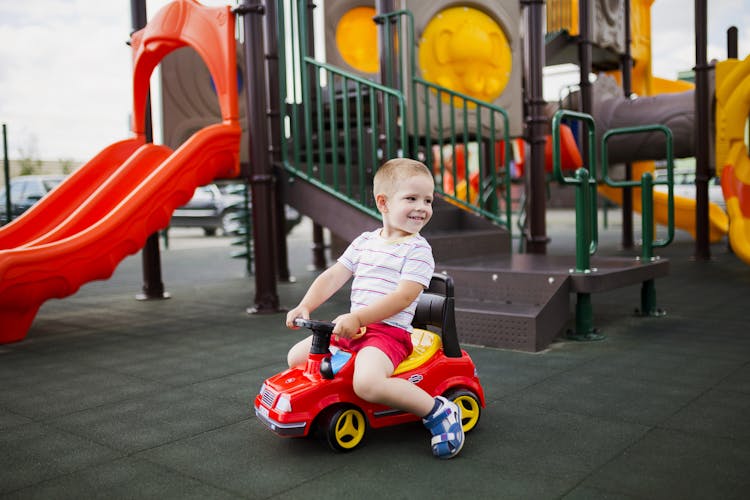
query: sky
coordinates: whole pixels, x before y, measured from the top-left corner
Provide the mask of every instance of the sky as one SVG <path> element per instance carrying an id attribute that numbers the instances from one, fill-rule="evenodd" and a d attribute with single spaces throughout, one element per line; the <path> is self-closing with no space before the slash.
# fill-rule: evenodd
<path id="1" fill-rule="evenodd" d="M 126 44 L 131 29 L 130 0 L 27 0 L 23 2 L 4 0 L 0 2 L 0 122 L 7 125 L 8 151 L 11 158 L 28 157 L 45 160 L 86 161 L 109 144 L 129 137 L 131 51 Z M 693 0 L 655 0 L 652 7 L 653 71 L 656 76 L 676 80 L 678 72 L 691 69 L 695 62 Z M 739 28 L 739 58 L 750 56 L 750 0 L 712 0 L 708 2 L 709 58 L 726 59 L 726 29 L 733 24 Z M 168 0 L 147 0 L 148 16 L 154 15 Z M 202 0 L 207 5 L 235 4 L 231 1 Z"/>

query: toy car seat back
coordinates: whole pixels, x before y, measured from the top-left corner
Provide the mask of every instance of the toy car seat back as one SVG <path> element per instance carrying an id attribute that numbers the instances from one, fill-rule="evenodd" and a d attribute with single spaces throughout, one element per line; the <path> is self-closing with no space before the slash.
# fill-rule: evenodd
<path id="1" fill-rule="evenodd" d="M 458 357 L 462 356 L 457 334 L 455 318 L 455 303 L 453 281 L 449 276 L 435 273 L 432 277 L 429 287 L 420 297 L 412 323 L 414 327 L 424 329 L 431 325 L 440 329 L 444 352 L 447 357 Z"/>

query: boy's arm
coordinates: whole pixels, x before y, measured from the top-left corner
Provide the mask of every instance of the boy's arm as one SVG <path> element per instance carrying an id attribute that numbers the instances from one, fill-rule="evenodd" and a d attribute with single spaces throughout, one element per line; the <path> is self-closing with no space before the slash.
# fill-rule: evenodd
<path id="1" fill-rule="evenodd" d="M 415 281 L 401 280 L 394 291 L 382 297 L 368 305 L 353 312 L 339 316 L 333 322 L 337 324 L 333 332 L 346 338 L 356 335 L 361 327 L 384 320 L 404 310 L 415 300 L 424 289 L 423 285 Z"/>
<path id="2" fill-rule="evenodd" d="M 294 319 L 300 317 L 309 319 L 311 313 L 318 307 L 327 300 L 345 284 L 352 275 L 352 272 L 339 262 L 334 264 L 316 278 L 299 304 L 299 305 L 287 313 L 286 324 L 288 328 L 297 328 L 293 323 Z"/>

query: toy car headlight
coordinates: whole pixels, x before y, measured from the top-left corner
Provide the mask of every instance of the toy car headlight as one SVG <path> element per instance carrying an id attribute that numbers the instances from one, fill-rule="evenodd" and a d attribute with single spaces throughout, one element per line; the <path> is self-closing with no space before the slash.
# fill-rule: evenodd
<path id="1" fill-rule="evenodd" d="M 275 410 L 282 412 L 292 412 L 291 402 L 288 396 L 280 396 L 275 406 Z"/>

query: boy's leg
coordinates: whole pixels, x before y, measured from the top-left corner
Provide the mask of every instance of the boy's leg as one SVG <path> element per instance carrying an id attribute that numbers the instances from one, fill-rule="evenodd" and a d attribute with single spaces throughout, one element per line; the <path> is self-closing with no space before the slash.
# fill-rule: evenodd
<path id="1" fill-rule="evenodd" d="M 378 348 L 368 346 L 359 351 L 357 355 L 353 381 L 353 387 L 356 394 L 363 399 L 367 401 L 386 405 L 421 416 L 427 415 L 432 409 L 435 403 L 435 399 L 419 387 L 406 380 L 398 378 L 390 378 L 395 368 L 386 354 Z"/>
<path id="2" fill-rule="evenodd" d="M 463 446 L 464 434 L 462 429 L 460 408 L 454 403 L 441 396 L 434 398 L 418 386 L 404 379 L 391 377 L 394 367 L 388 356 L 376 347 L 366 347 L 357 353 L 353 384 L 355 393 L 364 400 L 382 404 L 418 415 L 432 434 L 431 447 L 434 455 L 440 458 L 451 458 L 457 455 Z"/>
<path id="3" fill-rule="evenodd" d="M 312 336 L 308 336 L 308 337 L 300 341 L 289 350 L 287 357 L 288 366 L 291 368 L 297 366 L 304 365 L 307 361 L 308 356 L 312 343 Z"/>

